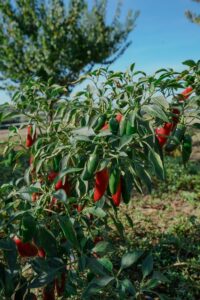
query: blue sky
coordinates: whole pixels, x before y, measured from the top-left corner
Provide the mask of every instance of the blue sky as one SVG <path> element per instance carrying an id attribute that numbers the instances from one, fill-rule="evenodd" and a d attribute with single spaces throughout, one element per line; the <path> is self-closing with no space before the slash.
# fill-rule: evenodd
<path id="1" fill-rule="evenodd" d="M 122 19 L 125 18 L 128 9 L 139 10 L 140 14 L 136 22 L 136 27 L 129 37 L 132 42 L 131 46 L 127 50 L 112 66 L 111 68 L 115 70 L 126 70 L 131 63 L 135 62 L 137 69 L 146 71 L 148 73 L 152 73 L 157 69 L 161 67 L 172 67 L 181 70 L 182 67 L 181 62 L 187 59 L 200 59 L 200 26 L 190 23 L 183 13 L 188 9 L 200 13 L 200 4 L 194 2 L 190 0 L 124 0 L 122 11 Z M 117 0 L 109 0 L 108 3 L 107 16 L 108 20 L 112 18 Z M 0 93 L 0 103 L 2 103 L 10 98 L 3 93 Z M 90 4 L 93 0 L 89 0 Z"/>
<path id="2" fill-rule="evenodd" d="M 190 23 L 184 14 L 187 9 L 200 13 L 200 4 L 194 2 L 190 0 L 124 0 L 124 13 L 129 7 L 140 10 L 140 15 L 137 20 L 135 30 L 130 34 L 130 38 L 133 42 L 131 46 L 121 58 L 112 66 L 117 69 L 126 69 L 133 61 L 136 62 L 136 67 L 150 73 L 161 67 L 173 67 L 181 70 L 181 62 L 189 58 L 195 60 L 200 59 L 200 26 Z M 110 4 L 116 2 L 111 0 Z"/>

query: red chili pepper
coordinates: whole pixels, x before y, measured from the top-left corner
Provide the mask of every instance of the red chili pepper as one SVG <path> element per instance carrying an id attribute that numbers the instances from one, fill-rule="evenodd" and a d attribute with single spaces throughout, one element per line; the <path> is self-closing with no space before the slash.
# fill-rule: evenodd
<path id="1" fill-rule="evenodd" d="M 63 295 L 65 288 L 66 276 L 67 275 L 63 272 L 60 277 L 61 278 L 57 278 L 56 277 L 55 284 L 57 295 L 59 297 Z"/>
<path id="2" fill-rule="evenodd" d="M 53 182 L 58 175 L 58 172 L 52 171 L 50 171 L 48 175 L 48 180 L 52 182 Z"/>
<path id="3" fill-rule="evenodd" d="M 96 173 L 95 181 L 94 196 L 94 200 L 95 202 L 100 200 L 104 194 L 107 188 L 109 180 L 109 176 L 107 168 L 104 169 Z"/>
<path id="4" fill-rule="evenodd" d="M 116 116 L 116 120 L 120 123 L 123 116 L 121 113 L 118 113 Z"/>
<path id="5" fill-rule="evenodd" d="M 172 129 L 172 125 L 170 125 L 168 124 L 172 124 L 170 123 L 164 123 L 167 124 L 169 125 L 163 125 L 165 126 L 158 128 L 155 129 L 156 136 L 161 147 L 165 146 L 164 145 L 167 141 L 168 136 L 169 136 Z"/>
<path id="6" fill-rule="evenodd" d="M 182 96 L 183 95 L 185 100 L 189 98 L 189 97 L 193 91 L 193 88 L 192 87 L 188 87 L 182 92 Z"/>
<path id="7" fill-rule="evenodd" d="M 173 123 L 168 122 L 164 124 L 163 128 L 165 128 L 167 130 L 171 131 L 173 127 Z"/>
<path id="8" fill-rule="evenodd" d="M 35 133 L 33 138 L 32 136 L 32 125 L 28 125 L 27 130 L 26 146 L 26 147 L 30 148 L 34 143 L 36 139 L 36 133 Z"/>
<path id="9" fill-rule="evenodd" d="M 122 184 L 121 179 L 122 178 L 120 178 L 116 193 L 113 195 L 112 194 L 112 199 L 115 206 L 119 206 L 121 201 Z"/>
<path id="10" fill-rule="evenodd" d="M 55 297 L 55 282 L 54 280 L 53 284 L 49 285 L 44 288 L 43 287 L 42 298 L 44 300 L 53 300 L 57 299 Z"/>
<path id="11" fill-rule="evenodd" d="M 16 245 L 20 256 L 25 257 L 33 257 L 37 255 L 38 254 L 38 250 L 36 246 L 29 242 L 25 243 L 22 242 L 21 239 L 19 239 L 16 235 L 13 239 L 13 241 L 14 241 Z"/>
<path id="12" fill-rule="evenodd" d="M 70 184 L 67 178 L 66 177 L 64 185 L 61 179 L 59 180 L 58 181 L 55 186 L 56 191 L 57 190 L 62 189 L 64 189 L 67 195 L 70 196 Z"/>

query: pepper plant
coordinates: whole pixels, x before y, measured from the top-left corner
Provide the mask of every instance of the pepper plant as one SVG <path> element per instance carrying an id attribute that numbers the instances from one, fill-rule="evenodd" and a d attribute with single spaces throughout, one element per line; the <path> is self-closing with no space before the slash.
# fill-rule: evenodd
<path id="1" fill-rule="evenodd" d="M 164 158 L 167 153 L 182 147 L 183 161 L 186 166 L 191 152 L 191 141 L 188 137 L 191 125 L 198 126 L 199 112 L 199 82 L 200 62 L 186 61 L 187 69 L 181 73 L 170 69 L 160 69 L 151 76 L 141 71 L 136 71 L 133 63 L 127 72 L 114 72 L 104 68 L 99 69 L 84 76 L 88 81 L 87 87 L 73 96 L 69 97 L 65 88 L 50 82 L 42 82 L 38 79 L 30 79 L 14 96 L 11 105 L 14 112 L 7 112 L 7 104 L 0 119 L 5 120 L 12 115 L 23 114 L 28 120 L 28 124 L 9 128 L 9 137 L 5 144 L 4 152 L 6 163 L 13 166 L 14 170 L 21 164 L 25 168 L 22 176 L 1 186 L 0 191 L 1 202 L 0 223 L 1 233 L 0 294 L 2 298 L 39 299 L 92 299 L 96 295 L 105 299 L 141 299 L 145 296 L 165 297 L 159 292 L 159 286 L 165 284 L 163 277 L 154 271 L 152 253 L 147 253 L 141 249 L 133 249 L 126 237 L 124 225 L 118 219 L 118 212 L 123 205 L 128 205 L 131 200 L 131 195 L 136 192 L 151 192 L 154 178 L 165 180 Z M 122 244 L 120 248 L 112 235 L 115 226 Z M 136 267 L 140 281 L 136 282 L 132 273 Z M 27 129 L 26 142 L 22 134 Z"/>

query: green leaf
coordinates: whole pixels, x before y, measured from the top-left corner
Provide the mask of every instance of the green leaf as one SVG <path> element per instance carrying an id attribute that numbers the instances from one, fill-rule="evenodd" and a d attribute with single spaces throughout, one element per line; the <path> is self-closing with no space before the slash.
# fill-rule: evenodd
<path id="1" fill-rule="evenodd" d="M 110 244 L 108 242 L 104 241 L 99 241 L 101 242 L 98 242 L 92 250 L 94 252 L 101 254 L 108 252 L 110 248 Z"/>
<path id="2" fill-rule="evenodd" d="M 149 174 L 142 165 L 136 162 L 132 162 L 134 163 L 136 173 L 144 184 L 145 184 L 148 189 L 148 190 L 151 194 L 152 187 L 152 183 L 151 178 Z"/>
<path id="3" fill-rule="evenodd" d="M 162 96 L 158 96 L 160 97 L 154 97 L 150 100 L 155 104 L 161 106 L 166 110 L 169 108 L 169 104 L 167 100 Z"/>
<path id="4" fill-rule="evenodd" d="M 186 60 L 183 62 L 181 63 L 190 67 L 195 67 L 196 65 L 195 61 L 193 60 Z"/>
<path id="5" fill-rule="evenodd" d="M 153 258 L 151 252 L 150 255 L 149 253 L 143 261 L 142 264 L 142 268 L 143 278 L 147 277 L 153 270 Z"/>
<path id="6" fill-rule="evenodd" d="M 48 230 L 45 226 L 39 225 L 37 229 L 35 238 L 35 242 L 38 247 L 44 248 L 45 252 L 46 252 L 47 256 L 56 256 L 57 254 L 57 247 L 56 240 L 51 231 Z"/>
<path id="7" fill-rule="evenodd" d="M 87 298 L 98 293 L 101 289 L 105 287 L 114 280 L 114 277 L 106 276 L 102 277 L 97 279 L 96 278 L 91 281 L 84 292 L 82 296 L 84 298 L 82 299 Z"/>
<path id="8" fill-rule="evenodd" d="M 165 178 L 164 168 L 163 163 L 161 159 L 159 154 L 154 151 L 150 146 L 149 149 L 150 150 L 148 154 L 149 156 L 149 161 L 151 164 L 157 177 L 160 179 L 164 180 Z"/>
<path id="9" fill-rule="evenodd" d="M 103 265 L 103 264 L 100 263 L 99 260 L 98 260 L 94 258 L 87 258 L 86 263 L 87 263 L 87 267 L 96 275 L 96 274 L 102 276 L 108 275 L 107 274 L 106 269 Z"/>
<path id="10" fill-rule="evenodd" d="M 141 256 L 142 256 L 143 252 L 144 251 L 138 250 L 137 250 L 133 252 L 129 252 L 125 254 L 124 254 L 121 260 L 121 269 L 125 269 L 129 267 L 138 261 Z"/>
<path id="11" fill-rule="evenodd" d="M 88 137 L 95 135 L 95 133 L 93 129 L 89 127 L 81 127 L 83 128 L 76 129 L 71 132 L 75 135 L 78 135 Z"/>
<path id="12" fill-rule="evenodd" d="M 59 190 L 53 193 L 53 197 L 54 197 L 60 201 L 65 202 L 67 201 L 67 197 L 66 193 L 63 189 L 59 189 Z"/>
<path id="13" fill-rule="evenodd" d="M 142 289 L 146 289 L 150 290 L 155 288 L 160 284 L 158 280 L 154 278 L 152 278 L 146 282 L 142 285 Z"/>
<path id="14" fill-rule="evenodd" d="M 144 105 L 142 108 L 146 113 L 154 118 L 156 117 L 157 118 L 163 121 L 168 122 L 169 120 L 167 116 L 163 110 L 157 105 Z"/>
<path id="15" fill-rule="evenodd" d="M 98 259 L 98 261 L 101 265 L 102 264 L 103 267 L 110 272 L 112 272 L 113 268 L 113 265 L 111 261 L 107 258 L 103 258 L 105 257 Z"/>
<path id="16" fill-rule="evenodd" d="M 120 282 L 121 291 L 123 294 L 124 296 L 127 292 L 128 293 L 133 296 L 135 297 L 136 293 L 136 291 L 133 285 L 129 279 L 124 279 L 124 280 Z"/>
<path id="17" fill-rule="evenodd" d="M 36 230 L 36 226 L 37 224 L 35 220 L 32 215 L 31 215 L 27 213 L 23 216 L 21 223 L 20 232 L 21 236 L 22 234 L 23 242 L 28 242 L 34 237 Z"/>
<path id="18" fill-rule="evenodd" d="M 62 179 L 65 175 L 70 174 L 77 173 L 83 170 L 81 169 L 83 168 L 66 168 L 62 170 L 59 174 L 60 175 L 56 177 L 55 182 L 56 182 L 60 179 Z"/>
<path id="19" fill-rule="evenodd" d="M 101 219 L 104 218 L 105 218 L 106 214 L 106 212 L 102 209 L 99 207 L 88 207 L 90 208 L 85 208 L 83 211 L 83 213 L 87 215 L 87 214 L 91 214 Z"/>
<path id="20" fill-rule="evenodd" d="M 79 248 L 78 240 L 77 239 L 76 232 L 70 218 L 67 216 L 63 217 L 59 217 L 59 223 L 64 235 L 71 243 L 75 248 Z"/>
<path id="21" fill-rule="evenodd" d="M 125 135 L 120 138 L 120 143 L 119 150 L 123 148 L 125 146 L 129 144 L 130 144 L 133 139 L 133 135 L 128 135 L 130 136 Z"/>

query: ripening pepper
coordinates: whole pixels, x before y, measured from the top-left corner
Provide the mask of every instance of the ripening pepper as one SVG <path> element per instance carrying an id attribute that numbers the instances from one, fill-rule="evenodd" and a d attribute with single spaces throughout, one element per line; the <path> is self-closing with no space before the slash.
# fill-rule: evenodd
<path id="1" fill-rule="evenodd" d="M 36 133 L 35 131 L 34 136 L 32 136 L 33 132 L 32 125 L 28 125 L 27 130 L 26 145 L 26 147 L 30 148 L 34 143 L 36 139 Z"/>
<path id="2" fill-rule="evenodd" d="M 107 168 L 104 169 L 96 173 L 95 179 L 94 196 L 94 200 L 95 202 L 100 200 L 104 194 L 107 188 L 109 180 L 109 176 Z"/>
<path id="3" fill-rule="evenodd" d="M 192 139 L 190 135 L 186 134 L 183 139 L 182 148 L 182 160 L 184 165 L 186 165 L 186 164 L 189 160 L 190 156 L 192 152 Z"/>
<path id="4" fill-rule="evenodd" d="M 116 193 L 120 180 L 120 173 L 119 169 L 115 167 L 116 168 L 111 169 L 109 179 L 109 189 L 111 193 L 111 195 L 114 195 Z"/>
<path id="5" fill-rule="evenodd" d="M 15 243 L 18 250 L 19 255 L 22 257 L 33 257 L 37 255 L 38 254 L 38 250 L 36 246 L 29 242 L 25 243 L 23 243 L 21 239 L 19 239 L 16 235 L 13 239 L 13 240 Z"/>
<path id="6" fill-rule="evenodd" d="M 189 97 L 193 91 L 193 88 L 192 87 L 188 87 L 182 92 L 182 96 L 183 95 L 185 100 L 189 98 Z"/>
<path id="7" fill-rule="evenodd" d="M 125 116 L 123 116 L 120 122 L 119 128 L 119 132 L 120 136 L 124 136 L 122 135 L 126 134 L 127 120 Z"/>
<path id="8" fill-rule="evenodd" d="M 59 278 L 56 278 L 55 283 L 56 290 L 58 298 L 59 296 L 60 298 L 63 294 L 65 289 L 66 278 L 66 274 L 63 272 Z"/>
<path id="9" fill-rule="evenodd" d="M 101 129 L 101 130 L 105 130 L 110 129 L 110 131 L 114 133 L 115 132 L 117 133 L 119 125 L 120 121 L 121 123 L 122 117 L 123 117 L 121 113 L 118 113 L 115 118 L 113 116 L 111 119 L 108 124 L 108 122 L 107 121 L 104 125 Z M 111 125 L 110 127 L 110 122 L 111 120 Z M 114 131 L 114 132 L 112 131 L 113 129 Z"/>
<path id="10" fill-rule="evenodd" d="M 174 151 L 180 144 L 183 139 L 185 132 L 186 128 L 185 125 L 181 124 L 178 124 L 175 130 L 171 136 L 172 137 L 168 142 L 166 145 L 165 150 L 168 152 Z"/>
<path id="11" fill-rule="evenodd" d="M 122 185 L 121 178 L 120 178 L 117 188 L 116 192 L 114 193 L 116 194 L 112 194 L 112 199 L 115 206 L 119 206 L 121 201 L 122 187 Z"/>
<path id="12" fill-rule="evenodd" d="M 95 125 L 94 126 L 94 131 L 100 131 L 98 130 L 102 129 L 102 127 L 105 123 L 106 119 L 106 115 L 104 114 L 100 116 L 97 121 Z"/>

